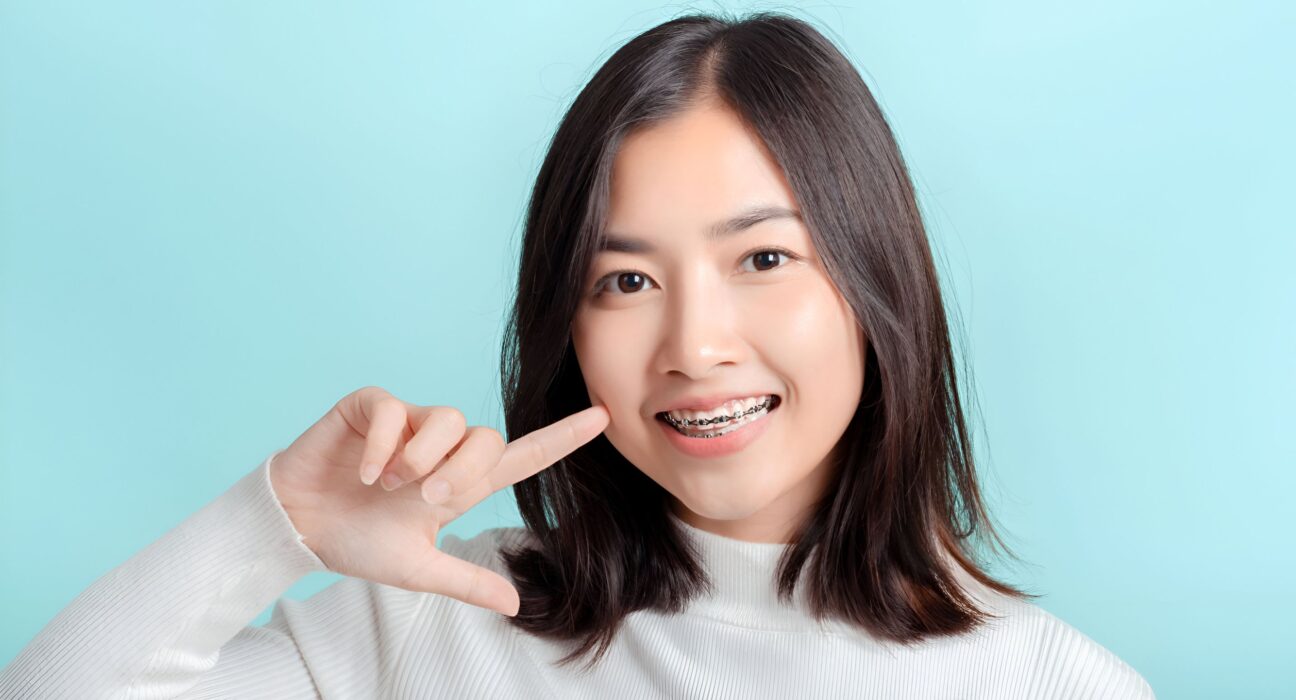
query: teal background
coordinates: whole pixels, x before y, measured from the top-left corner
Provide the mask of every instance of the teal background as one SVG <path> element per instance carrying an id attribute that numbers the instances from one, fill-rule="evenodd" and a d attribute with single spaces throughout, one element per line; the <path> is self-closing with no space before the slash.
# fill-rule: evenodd
<path id="1" fill-rule="evenodd" d="M 952 2 L 767 4 L 547 3 L 76 3 L 43 1 L 0 3 L 0 610 L 0 665 L 7 662 L 81 590 L 228 488 L 272 451 L 287 445 L 349 391 L 374 383 L 411 402 L 459 406 L 471 423 L 502 427 L 496 362 L 528 190 L 560 115 L 597 66 L 632 35 L 688 10 L 783 9 L 813 22 L 848 52 L 884 107 L 913 173 L 977 393 L 972 412 L 987 497 L 1011 544 L 1031 565 L 997 571 L 1046 595 L 1040 604 L 1128 661 L 1166 698 L 1291 697 L 1294 551 L 1291 541 L 1296 373 L 1296 245 L 1291 214 L 1296 106 L 1290 2 Z M 519 521 L 511 492 L 501 492 L 447 530 L 462 535 Z M 285 594 L 303 599 L 337 579 L 313 573 Z"/>

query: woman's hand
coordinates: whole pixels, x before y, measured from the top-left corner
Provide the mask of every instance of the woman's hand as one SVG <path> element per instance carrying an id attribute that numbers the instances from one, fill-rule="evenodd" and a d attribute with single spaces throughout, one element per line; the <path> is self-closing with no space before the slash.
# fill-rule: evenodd
<path id="1" fill-rule="evenodd" d="M 611 418 L 603 406 L 593 406 L 506 444 L 500 433 L 488 427 L 467 427 L 463 414 L 454 407 L 413 405 L 400 400 L 381 388 L 369 386 L 349 394 L 272 461 L 269 473 L 274 490 L 305 543 L 332 571 L 406 589 L 436 593 L 511 616 L 517 613 L 520 596 L 506 577 L 446 554 L 435 547 L 438 530 L 491 494 L 537 473 L 602 433 Z M 449 486 L 447 499 L 437 504 L 437 489 L 442 480 Z M 388 491 L 392 478 L 400 482 Z"/>

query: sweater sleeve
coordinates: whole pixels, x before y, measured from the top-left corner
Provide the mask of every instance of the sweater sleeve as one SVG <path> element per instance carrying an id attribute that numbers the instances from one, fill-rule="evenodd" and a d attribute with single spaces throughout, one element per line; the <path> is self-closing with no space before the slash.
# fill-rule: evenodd
<path id="1" fill-rule="evenodd" d="M 326 685 L 348 696 L 369 696 L 389 665 L 422 598 L 421 594 L 346 577 L 306 601 L 280 600 L 265 627 L 249 627 L 256 616 L 305 574 L 329 569 L 304 543 L 273 491 L 268 472 L 277 451 L 221 495 L 90 586 L 54 617 L 0 674 L 0 698 L 318 697 Z"/>

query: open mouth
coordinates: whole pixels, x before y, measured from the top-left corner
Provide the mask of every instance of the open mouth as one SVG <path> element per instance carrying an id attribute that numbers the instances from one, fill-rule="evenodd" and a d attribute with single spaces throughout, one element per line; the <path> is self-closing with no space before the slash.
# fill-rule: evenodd
<path id="1" fill-rule="evenodd" d="M 771 395 L 767 400 L 735 415 L 729 416 L 719 416 L 708 419 L 698 419 L 697 424 L 692 421 L 679 421 L 669 416 L 667 412 L 656 413 L 657 420 L 663 422 L 682 435 L 695 438 L 708 438 L 721 436 L 755 421 L 778 408 L 781 403 L 781 396 Z"/>

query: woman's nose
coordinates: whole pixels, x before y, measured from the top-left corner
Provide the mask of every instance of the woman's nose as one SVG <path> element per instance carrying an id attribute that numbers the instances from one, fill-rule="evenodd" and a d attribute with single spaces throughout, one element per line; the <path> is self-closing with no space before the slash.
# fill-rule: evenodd
<path id="1" fill-rule="evenodd" d="M 706 377 L 714 365 L 739 363 L 742 359 L 744 342 L 739 331 L 741 324 L 735 302 L 722 281 L 696 274 L 692 279 L 676 284 L 674 289 L 668 291 L 665 315 L 661 322 L 661 339 L 657 355 L 657 372 L 664 374 L 676 371 L 695 379 Z"/>

